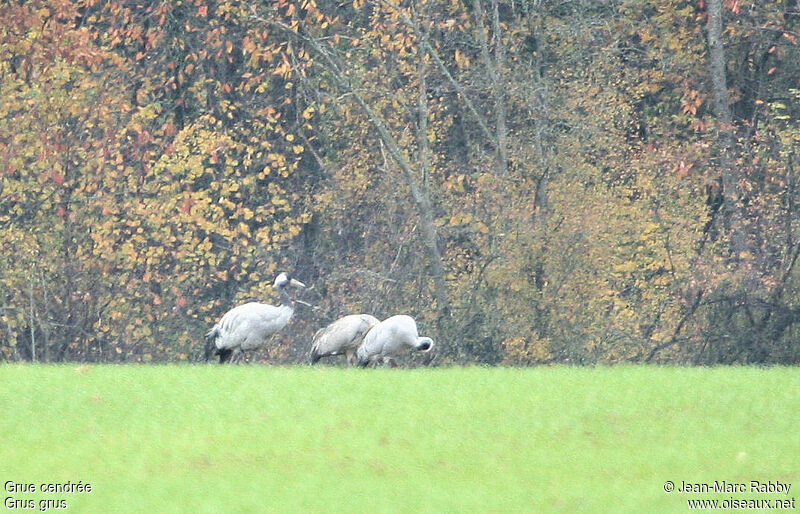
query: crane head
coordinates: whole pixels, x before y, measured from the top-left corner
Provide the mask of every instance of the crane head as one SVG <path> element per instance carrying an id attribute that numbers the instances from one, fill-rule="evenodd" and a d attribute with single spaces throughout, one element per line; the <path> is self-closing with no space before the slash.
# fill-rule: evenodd
<path id="1" fill-rule="evenodd" d="M 421 352 L 428 352 L 433 348 L 434 344 L 432 339 L 428 337 L 419 337 L 417 341 L 416 349 Z"/>
<path id="2" fill-rule="evenodd" d="M 282 271 L 275 279 L 273 285 L 274 288 L 281 288 L 290 285 L 297 287 L 306 288 L 305 284 L 293 278 L 288 274 Z"/>

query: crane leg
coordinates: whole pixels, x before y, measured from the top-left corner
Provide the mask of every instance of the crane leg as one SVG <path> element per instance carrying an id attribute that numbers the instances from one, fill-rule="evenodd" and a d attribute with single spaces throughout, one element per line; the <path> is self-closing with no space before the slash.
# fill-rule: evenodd
<path id="1" fill-rule="evenodd" d="M 233 354 L 231 357 L 231 363 L 234 364 L 238 364 L 242 362 L 243 360 L 244 353 L 241 349 L 237 348 L 233 350 Z"/>

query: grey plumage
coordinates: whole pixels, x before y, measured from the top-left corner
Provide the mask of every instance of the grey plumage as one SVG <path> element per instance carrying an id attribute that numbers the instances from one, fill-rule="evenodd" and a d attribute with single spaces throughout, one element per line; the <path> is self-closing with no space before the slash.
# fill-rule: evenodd
<path id="1" fill-rule="evenodd" d="M 348 364 L 353 364 L 356 351 L 370 329 L 379 323 L 379 319 L 367 314 L 355 314 L 342 317 L 320 330 L 313 336 L 310 360 L 312 364 L 316 363 L 320 358 L 345 354 Z"/>
<path id="2" fill-rule="evenodd" d="M 357 351 L 358 362 L 359 366 L 366 366 L 371 363 L 382 361 L 388 365 L 395 365 L 393 356 L 411 349 L 426 352 L 431 350 L 434 346 L 432 338 L 426 337 L 419 337 L 416 322 L 412 317 L 405 315 L 397 315 L 386 319 L 371 329 L 365 337 L 363 342 Z"/>
<path id="3" fill-rule="evenodd" d="M 287 273 L 280 273 L 274 281 L 273 286 L 279 293 L 282 305 L 276 306 L 255 302 L 247 303 L 236 307 L 227 312 L 220 320 L 205 336 L 205 357 L 207 361 L 214 355 L 219 355 L 219 363 L 230 362 L 241 360 L 244 351 L 252 350 L 261 346 L 274 334 L 287 325 L 293 314 L 294 308 L 291 298 L 286 290 L 286 286 L 291 285 L 298 287 L 306 287 L 303 283 L 291 278 Z"/>

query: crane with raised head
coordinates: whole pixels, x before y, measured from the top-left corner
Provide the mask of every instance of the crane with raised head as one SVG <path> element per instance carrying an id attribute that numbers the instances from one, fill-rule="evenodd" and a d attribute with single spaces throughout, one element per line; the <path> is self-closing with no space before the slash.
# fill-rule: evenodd
<path id="1" fill-rule="evenodd" d="M 213 355 L 218 355 L 220 363 L 241 361 L 245 351 L 250 351 L 263 346 L 271 336 L 286 326 L 292 317 L 294 310 L 294 304 L 291 297 L 285 288 L 290 285 L 297 287 L 304 288 L 305 284 L 293 278 L 289 274 L 282 272 L 274 279 L 273 286 L 279 294 L 281 301 L 279 307 L 259 302 L 250 302 L 236 307 L 228 311 L 205 336 L 205 358 L 207 362 Z"/>

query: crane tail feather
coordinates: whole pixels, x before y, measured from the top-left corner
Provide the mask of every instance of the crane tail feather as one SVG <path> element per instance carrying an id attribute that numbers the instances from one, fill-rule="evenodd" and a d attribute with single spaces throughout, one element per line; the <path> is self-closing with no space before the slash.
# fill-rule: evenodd
<path id="1" fill-rule="evenodd" d="M 210 360 L 213 356 L 219 353 L 216 347 L 215 343 L 217 338 L 219 334 L 219 326 L 215 325 L 205 336 L 205 340 L 204 355 L 206 361 Z"/>

